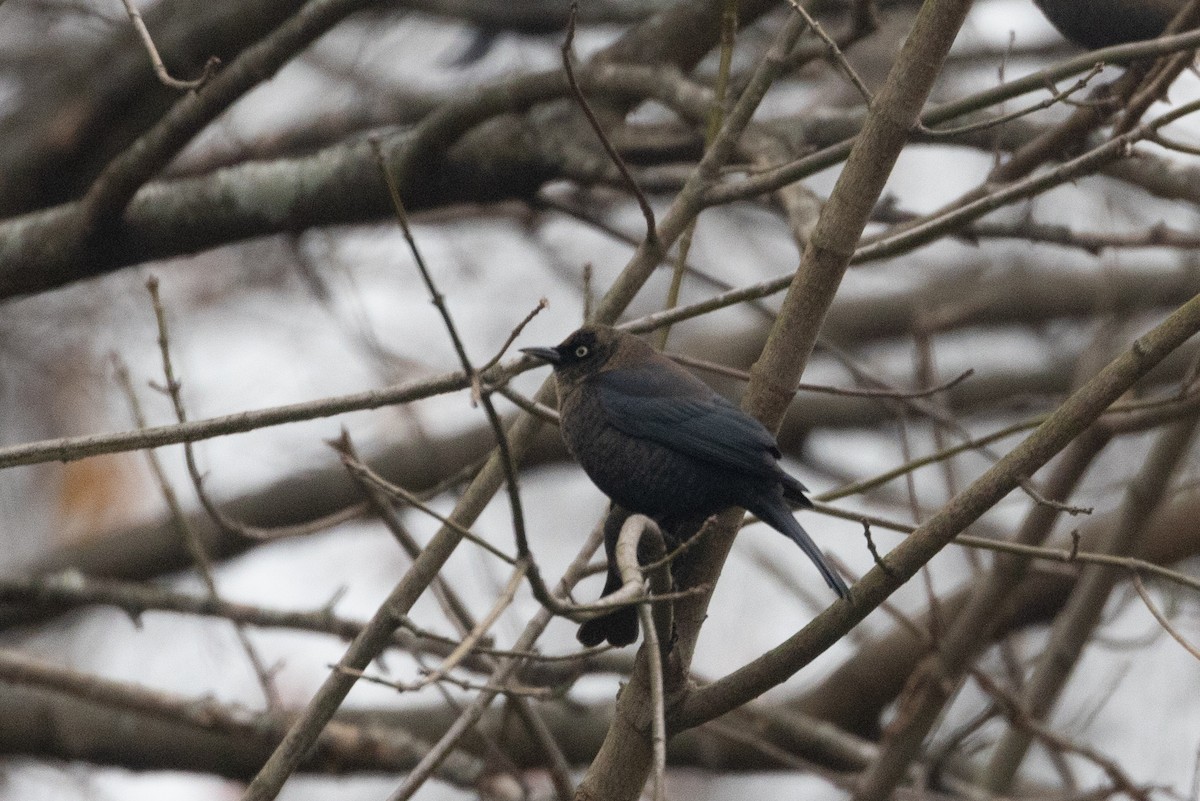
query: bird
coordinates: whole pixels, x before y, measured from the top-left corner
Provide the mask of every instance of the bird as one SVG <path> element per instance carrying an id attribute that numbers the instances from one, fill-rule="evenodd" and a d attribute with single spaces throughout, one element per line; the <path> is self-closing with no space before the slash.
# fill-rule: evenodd
<path id="1" fill-rule="evenodd" d="M 557 387 L 561 429 L 565 444 L 595 485 L 620 509 L 654 518 L 668 538 L 688 523 L 696 524 L 730 507 L 744 508 L 797 544 L 815 565 L 827 584 L 842 598 L 849 598 L 849 589 L 793 515 L 788 503 L 811 508 L 804 484 L 779 467 L 780 450 L 772 433 L 761 423 L 635 335 L 607 326 L 590 323 L 572 333 L 558 346 L 522 348 L 523 353 L 552 365 Z M 630 605 L 581 624 L 577 638 L 588 647 L 607 641 L 614 646 L 626 646 L 638 638 L 637 610 Z M 617 590 L 622 582 L 614 557 L 619 524 L 606 526 L 607 579 L 601 597 Z"/>
<path id="2" fill-rule="evenodd" d="M 1188 0 L 1033 0 L 1045 16 L 1064 37 L 1088 49 L 1094 49 L 1155 38 L 1163 33 L 1169 22 L 1183 7 Z"/>

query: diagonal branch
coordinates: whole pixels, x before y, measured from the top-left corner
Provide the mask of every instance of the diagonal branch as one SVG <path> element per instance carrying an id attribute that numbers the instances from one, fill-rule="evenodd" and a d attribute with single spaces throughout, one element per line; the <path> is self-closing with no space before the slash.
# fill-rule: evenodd
<path id="1" fill-rule="evenodd" d="M 1021 696 L 1021 704 L 1035 720 L 1044 720 L 1056 703 L 1099 622 L 1106 602 L 1120 576 L 1115 572 L 1093 564 L 1084 569 L 1067 605 L 1055 621 L 1049 640 Z M 1159 432 L 1139 473 L 1130 483 L 1122 500 L 1117 523 L 1102 549 L 1114 556 L 1127 556 L 1148 529 L 1150 519 L 1171 486 L 1171 478 L 1187 454 L 1200 422 L 1200 416 L 1193 415 L 1165 427 Z M 984 786 L 1004 793 L 1012 781 L 1032 741 L 1031 732 L 1015 727 L 1008 730 L 993 750 L 982 778 Z"/>
<path id="2" fill-rule="evenodd" d="M 97 178 L 85 197 L 80 209 L 83 235 L 88 238 L 116 221 L 139 188 L 168 164 L 185 145 L 219 115 L 251 89 L 271 77 L 298 53 L 351 13 L 369 5 L 369 0 L 312 0 L 265 39 L 248 48 L 195 92 L 182 97 L 161 120 L 108 165 Z"/>
<path id="3" fill-rule="evenodd" d="M 1090 425 L 1110 405 L 1160 361 L 1200 329 L 1200 295 L 1142 337 L 1063 403 L 1039 428 L 885 557 L 892 575 L 876 567 L 854 586 L 854 604 L 838 602 L 783 644 L 726 677 L 693 693 L 682 705 L 674 722 L 679 727 L 693 726 L 722 714 L 785 680 L 835 642 L 916 572 L 962 531 L 1016 487 L 1022 476 L 1034 473 Z"/>

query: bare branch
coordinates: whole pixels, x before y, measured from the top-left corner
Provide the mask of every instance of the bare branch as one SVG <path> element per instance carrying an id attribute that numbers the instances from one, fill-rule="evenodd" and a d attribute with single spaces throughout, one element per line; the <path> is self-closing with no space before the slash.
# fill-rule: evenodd
<path id="1" fill-rule="evenodd" d="M 215 56 L 209 58 L 201 75 L 193 80 L 182 80 L 172 77 L 168 72 L 140 13 L 131 0 L 121 0 L 149 56 L 156 75 L 164 86 L 183 91 L 197 90 L 205 84 L 220 65 L 220 59 Z"/>
<path id="2" fill-rule="evenodd" d="M 196 568 L 200 574 L 212 603 L 219 605 L 221 601 L 211 562 L 203 543 L 191 526 L 154 450 L 146 450 L 146 457 L 175 523 L 191 555 Z M 235 633 L 258 679 L 268 705 L 273 709 L 279 709 L 281 703 L 272 670 L 267 667 L 246 632 L 242 624 L 234 622 Z M 118 359 L 116 363 L 117 378 L 127 396 L 136 425 L 140 428 L 145 428 L 145 420 L 139 399 L 130 379 L 128 369 L 124 363 Z M 155 290 L 151 290 L 157 312 L 161 310 Z M 166 329 L 161 327 L 160 335 L 165 353 Z"/>
<path id="3" fill-rule="evenodd" d="M 1200 649 L 1188 642 L 1183 636 L 1171 623 L 1153 601 L 1140 577 L 1135 573 L 1133 577 L 1133 585 L 1147 608 L 1162 627 L 1190 654 L 1200 661 Z"/>
<path id="4" fill-rule="evenodd" d="M 773 651 L 715 683 L 694 692 L 678 711 L 680 725 L 693 725 L 718 715 L 785 679 L 826 648 L 922 566 L 988 508 L 1017 486 L 1020 476 L 1032 473 L 1068 444 L 1151 367 L 1200 330 L 1200 296 L 1187 303 L 1155 329 L 1136 340 L 1133 346 L 1110 364 L 1060 406 L 1034 433 L 998 462 L 886 557 L 895 574 L 891 576 L 876 568 L 854 586 L 855 604 L 835 603 L 798 634 Z"/>
<path id="5" fill-rule="evenodd" d="M 1101 611 L 1117 580 L 1113 572 L 1089 566 L 1084 570 L 1067 606 L 1056 620 L 1048 643 L 1029 681 L 1020 694 L 1022 708 L 1027 710 L 1034 720 L 1044 719 L 1054 705 L 1083 649 L 1100 620 Z M 1117 557 L 1126 557 L 1147 529 L 1150 517 L 1165 496 L 1175 471 L 1187 452 L 1200 422 L 1200 416 L 1194 415 L 1169 425 L 1159 433 L 1141 471 L 1130 484 L 1122 501 L 1119 524 L 1112 530 L 1103 550 Z M 1029 730 L 1010 728 L 991 753 L 984 775 L 985 786 L 1002 791 L 1010 785 L 1032 741 Z"/>
<path id="6" fill-rule="evenodd" d="M 635 198 L 646 222 L 646 241 L 653 245 L 657 240 L 657 228 L 654 213 L 644 193 L 637 184 L 624 161 L 613 146 L 599 121 L 587 101 L 577 81 L 572 63 L 572 48 L 578 11 L 578 0 L 572 0 L 565 39 L 561 47 L 561 55 L 564 71 L 572 93 L 608 156 L 619 171 L 627 186 Z"/>

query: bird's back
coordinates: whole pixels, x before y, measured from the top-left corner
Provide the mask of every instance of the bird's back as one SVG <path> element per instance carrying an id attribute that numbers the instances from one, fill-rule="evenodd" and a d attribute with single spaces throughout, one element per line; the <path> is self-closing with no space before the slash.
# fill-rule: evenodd
<path id="1" fill-rule="evenodd" d="M 630 435 L 613 423 L 610 412 L 605 409 L 599 392 L 582 388 L 563 399 L 560 410 L 563 416 L 563 434 L 568 448 L 597 486 L 614 501 L 628 510 L 648 515 L 661 521 L 695 517 L 705 517 L 735 503 L 730 494 L 739 478 L 730 471 L 707 463 L 652 439 Z"/>
<path id="2" fill-rule="evenodd" d="M 1087 48 L 1092 49 L 1154 38 L 1162 34 L 1167 25 L 1184 4 L 1184 0 L 1034 0 L 1048 19 L 1067 38 Z"/>

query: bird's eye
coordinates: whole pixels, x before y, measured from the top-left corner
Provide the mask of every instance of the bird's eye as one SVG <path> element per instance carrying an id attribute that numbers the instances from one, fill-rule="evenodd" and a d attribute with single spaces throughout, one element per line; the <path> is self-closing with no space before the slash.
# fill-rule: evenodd
<path id="1" fill-rule="evenodd" d="M 584 345 L 580 345 L 575 349 L 574 353 L 575 357 L 581 359 L 585 357 L 589 354 L 589 348 Z"/>

